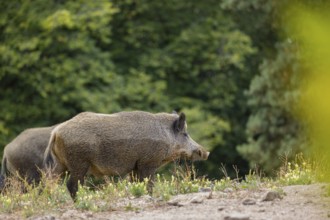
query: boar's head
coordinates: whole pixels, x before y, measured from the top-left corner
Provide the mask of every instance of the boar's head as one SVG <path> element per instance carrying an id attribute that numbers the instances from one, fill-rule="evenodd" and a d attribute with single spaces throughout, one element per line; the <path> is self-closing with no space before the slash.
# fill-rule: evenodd
<path id="1" fill-rule="evenodd" d="M 202 146 L 195 142 L 189 135 L 187 131 L 187 127 L 185 114 L 181 113 L 178 118 L 174 121 L 173 125 L 175 140 L 175 147 L 179 154 L 180 154 L 181 158 L 185 158 L 193 161 L 200 160 L 205 160 L 209 157 L 209 152 L 205 150 Z"/>

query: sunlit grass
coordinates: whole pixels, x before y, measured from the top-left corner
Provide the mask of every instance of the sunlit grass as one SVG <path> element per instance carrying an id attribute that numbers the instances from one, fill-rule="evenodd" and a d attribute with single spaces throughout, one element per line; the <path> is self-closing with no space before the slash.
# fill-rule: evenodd
<path id="1" fill-rule="evenodd" d="M 290 162 L 291 161 L 284 160 L 283 164 L 278 173 L 278 181 L 283 185 L 302 185 L 311 184 L 317 182 L 322 172 L 320 170 L 320 166 L 319 166 L 314 162 L 305 158 L 302 154 L 298 154 L 297 156 L 296 154 L 295 160 Z"/>
<path id="2" fill-rule="evenodd" d="M 154 202 L 162 203 L 168 201 L 174 196 L 179 194 L 194 193 L 198 192 L 202 189 L 207 188 L 207 191 L 215 191 L 224 190 L 229 187 L 233 187 L 233 184 L 237 184 L 236 181 L 229 178 L 224 178 L 220 180 L 210 180 L 204 177 L 197 178 L 194 171 L 189 171 L 177 170 L 172 176 L 166 177 L 157 173 L 153 182 L 153 194 L 149 195 L 147 188 L 149 179 L 146 179 L 141 182 L 124 179 L 106 178 L 104 182 L 93 187 L 89 186 L 91 184 L 80 185 L 77 194 L 77 199 L 74 204 L 66 187 L 66 179 L 57 178 L 49 179 L 44 175 L 39 185 L 31 186 L 14 177 L 7 179 L 7 183 L 5 189 L 0 197 L 0 212 L 5 213 L 12 213 L 19 214 L 24 217 L 29 217 L 37 214 L 54 213 L 70 209 L 86 210 L 95 212 L 104 211 L 110 211 L 114 209 L 130 210 L 135 208 L 131 202 L 135 199 L 146 196 L 152 196 Z M 26 192 L 21 191 L 24 187 Z"/>
<path id="3" fill-rule="evenodd" d="M 115 180 L 115 178 L 106 178 L 104 182 L 93 187 L 89 186 L 91 184 L 80 185 L 77 194 L 77 199 L 74 204 L 65 185 L 66 179 L 57 178 L 49 179 L 44 175 L 40 184 L 34 187 L 16 178 L 8 178 L 5 189 L 0 197 L 0 212 L 5 213 L 19 213 L 24 217 L 28 217 L 36 214 L 40 214 L 56 212 L 63 210 L 70 209 L 87 210 L 95 212 L 104 211 L 111 211 L 114 207 L 118 207 L 120 201 L 127 201 L 121 204 L 124 210 L 131 206 L 129 201 L 138 198 L 148 195 L 148 178 L 141 182 L 124 179 Z M 152 196 L 156 202 L 167 202 L 173 195 L 198 192 L 202 188 L 206 187 L 218 190 L 226 188 L 224 183 L 228 184 L 230 180 L 226 181 L 211 181 L 205 178 L 201 178 L 191 177 L 191 173 L 182 173 L 179 171 L 168 179 L 158 173 L 153 182 L 153 192 Z M 26 188 L 25 193 L 22 188 Z"/>
<path id="4" fill-rule="evenodd" d="M 66 189 L 65 184 L 61 183 L 59 178 L 55 178 L 51 179 L 42 178 L 40 185 L 34 187 L 21 180 L 17 178 L 12 177 L 6 179 L 6 185 L 5 189 L 0 197 L 0 211 L 5 213 L 20 212 L 23 217 L 28 217 L 36 213 L 44 213 L 52 209 L 56 210 L 61 209 L 65 207 L 72 206 L 72 201 L 70 201 L 70 197 Z"/>
<path id="5" fill-rule="evenodd" d="M 44 175 L 40 184 L 34 187 L 30 186 L 15 178 L 9 178 L 5 190 L 0 197 L 0 212 L 5 213 L 14 213 L 26 217 L 36 215 L 62 212 L 69 209 L 86 210 L 94 212 L 110 211 L 115 210 L 137 210 L 140 208 L 133 204 L 136 199 L 149 200 L 146 198 L 151 198 L 152 203 L 165 203 L 176 195 L 189 193 L 221 191 L 228 192 L 234 192 L 240 190 L 257 190 L 268 188 L 281 191 L 281 186 L 296 184 L 309 184 L 317 181 L 314 171 L 315 167 L 301 156 L 297 156 L 296 160 L 292 162 L 285 161 L 279 173 L 278 178 L 274 179 L 264 178 L 257 170 L 252 170 L 242 179 L 237 178 L 233 179 L 226 176 L 218 180 L 213 180 L 203 177 L 196 177 L 196 172 L 192 169 L 178 169 L 169 177 L 159 174 L 156 175 L 153 183 L 153 191 L 152 195 L 148 195 L 148 178 L 141 182 L 124 179 L 106 178 L 102 183 L 90 186 L 90 184 L 80 185 L 77 195 L 77 199 L 75 203 L 72 200 L 66 187 L 66 179 L 57 178 L 49 179 Z M 26 192 L 21 191 L 25 186 Z"/>

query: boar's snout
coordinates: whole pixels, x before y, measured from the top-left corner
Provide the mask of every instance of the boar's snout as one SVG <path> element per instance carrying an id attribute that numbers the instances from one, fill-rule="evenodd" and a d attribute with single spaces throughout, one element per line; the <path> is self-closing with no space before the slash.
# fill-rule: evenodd
<path id="1" fill-rule="evenodd" d="M 198 150 L 194 150 L 192 154 L 192 159 L 193 161 L 200 160 L 207 160 L 210 153 L 210 152 L 207 151 L 203 149 L 196 149 Z"/>

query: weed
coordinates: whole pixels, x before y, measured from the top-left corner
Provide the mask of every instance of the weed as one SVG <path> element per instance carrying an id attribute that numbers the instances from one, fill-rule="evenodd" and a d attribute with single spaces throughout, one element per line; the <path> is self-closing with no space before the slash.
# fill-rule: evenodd
<path id="1" fill-rule="evenodd" d="M 241 183 L 241 188 L 246 189 L 255 190 L 260 188 L 262 183 L 262 179 L 260 175 L 258 175 L 256 171 L 250 170 L 248 175 L 245 176 L 245 181 L 244 179 Z"/>
<path id="2" fill-rule="evenodd" d="M 171 177 L 171 181 L 167 180 L 164 176 L 162 176 L 159 174 L 156 175 L 156 179 L 154 182 L 153 192 L 153 196 L 154 196 L 161 199 L 161 200 L 168 201 L 171 197 L 171 196 L 176 194 L 177 193 L 175 185 L 175 177 L 173 176 Z"/>
<path id="3" fill-rule="evenodd" d="M 100 191 L 91 191 L 89 187 L 88 186 L 84 186 L 79 184 L 79 189 L 77 192 L 77 199 L 75 203 L 75 207 L 79 209 L 86 210 L 94 211 L 98 211 L 98 208 L 95 202 L 96 200 L 100 199 L 100 195 L 98 192 Z"/>
<path id="4" fill-rule="evenodd" d="M 147 191 L 147 187 L 146 186 L 148 182 L 148 181 L 147 177 L 144 181 L 145 182 L 128 182 L 128 190 L 130 193 L 131 194 L 135 197 L 140 197 L 148 193 Z"/>
<path id="5" fill-rule="evenodd" d="M 226 189 L 226 188 L 230 188 L 232 185 L 232 181 L 229 177 L 225 177 L 225 178 L 218 180 L 214 182 L 214 191 L 222 191 Z"/>
<path id="6" fill-rule="evenodd" d="M 294 162 L 289 162 L 285 160 L 284 164 L 280 169 L 279 173 L 278 174 L 278 178 L 279 182 L 283 185 L 301 185 L 310 184 L 316 181 L 317 175 L 315 171 L 316 169 L 315 164 L 312 163 L 312 162 L 305 159 L 302 154 L 298 154 L 295 159 Z"/>

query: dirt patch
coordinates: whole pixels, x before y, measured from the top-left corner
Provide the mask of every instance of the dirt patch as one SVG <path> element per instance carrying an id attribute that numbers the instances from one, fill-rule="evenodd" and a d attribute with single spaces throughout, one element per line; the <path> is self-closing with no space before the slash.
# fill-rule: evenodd
<path id="1" fill-rule="evenodd" d="M 276 194 L 272 191 L 265 189 L 256 191 L 246 190 L 227 192 L 213 192 L 213 196 L 209 196 L 209 193 L 200 193 L 185 195 L 180 195 L 172 199 L 168 205 L 163 207 L 144 210 L 137 212 L 126 213 L 118 212 L 113 213 L 111 217 L 113 219 L 203 219 L 268 219 L 330 219 L 330 198 L 323 197 L 324 191 L 324 186 L 320 185 L 306 185 L 304 186 L 293 186 L 283 187 L 283 193 Z M 197 203 L 192 201 L 203 201 Z"/>
<path id="2" fill-rule="evenodd" d="M 31 217 L 30 219 L 46 220 L 65 219 L 176 219 L 224 219 L 228 220 L 267 219 L 285 219 L 289 220 L 304 219 L 330 219 L 330 197 L 325 197 L 325 185 L 317 184 L 311 185 L 303 185 L 283 187 L 280 191 L 273 191 L 268 189 L 248 190 L 227 190 L 223 192 L 204 192 L 174 196 L 170 201 L 166 202 L 159 201 L 149 196 L 145 196 L 141 198 L 124 199 L 112 207 L 109 211 L 96 213 L 89 211 L 71 210 L 58 210 L 57 213 Z M 5 215 L 0 213 L 0 219 L 20 219 L 18 215 L 11 214 Z"/>

